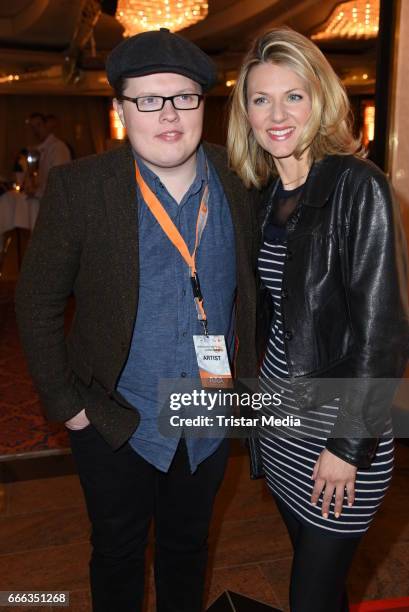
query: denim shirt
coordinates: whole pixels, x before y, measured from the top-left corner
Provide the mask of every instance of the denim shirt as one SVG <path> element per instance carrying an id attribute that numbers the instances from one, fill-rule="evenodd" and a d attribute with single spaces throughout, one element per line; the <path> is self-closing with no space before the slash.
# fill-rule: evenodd
<path id="1" fill-rule="evenodd" d="M 165 234 L 143 200 L 138 187 L 134 214 L 138 214 L 140 275 L 138 308 L 129 355 L 116 388 L 140 412 L 141 422 L 128 442 L 138 454 L 161 471 L 168 471 L 180 438 L 163 436 L 158 429 L 159 404 L 158 399 L 158 385 L 162 379 L 199 378 L 198 369 L 192 336 L 203 331 L 197 316 L 187 264 Z M 234 351 L 234 309 L 236 285 L 236 262 L 234 232 L 229 206 L 221 184 L 216 172 L 200 146 L 197 156 L 197 171 L 195 179 L 179 204 L 172 197 L 156 175 L 134 154 L 143 178 L 162 204 L 192 252 L 194 247 L 197 216 L 208 173 L 209 186 L 208 219 L 196 256 L 196 262 L 210 333 L 224 335 L 231 359 Z M 215 451 L 221 442 L 220 438 L 186 438 L 191 472 L 195 471 L 198 465 Z"/>

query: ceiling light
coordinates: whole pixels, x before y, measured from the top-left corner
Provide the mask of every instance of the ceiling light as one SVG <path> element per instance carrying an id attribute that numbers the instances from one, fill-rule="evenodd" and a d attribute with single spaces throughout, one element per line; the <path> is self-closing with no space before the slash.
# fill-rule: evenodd
<path id="1" fill-rule="evenodd" d="M 377 37 L 379 26 L 379 22 L 380 0 L 352 0 L 338 5 L 320 30 L 310 37 L 315 41 L 347 38 L 366 39 Z"/>
<path id="2" fill-rule="evenodd" d="M 145 31 L 154 30 L 164 27 L 172 31 L 176 31 L 190 26 L 205 18 L 208 13 L 208 7 L 207 0 L 118 0 L 117 10 L 115 17 L 121 24 L 124 28 L 124 36 L 130 36 Z"/>

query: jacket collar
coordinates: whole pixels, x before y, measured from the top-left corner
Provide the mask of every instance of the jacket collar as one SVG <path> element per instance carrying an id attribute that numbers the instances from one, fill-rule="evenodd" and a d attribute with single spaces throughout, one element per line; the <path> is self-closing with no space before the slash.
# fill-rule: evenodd
<path id="1" fill-rule="evenodd" d="M 111 152 L 111 168 L 114 174 L 120 182 L 121 184 L 125 184 L 127 188 L 133 187 L 132 191 L 136 191 L 136 186 L 134 167 L 134 159 L 131 146 L 129 142 L 126 142 L 115 150 Z"/>
<path id="2" fill-rule="evenodd" d="M 321 160 L 313 163 L 311 168 L 302 193 L 301 200 L 302 204 L 309 207 L 319 208 L 324 206 L 330 197 L 338 179 L 340 173 L 348 156 L 342 155 L 328 155 Z M 271 199 L 279 183 L 278 179 L 274 179 L 265 189 L 265 194 L 262 200 L 266 206 Z"/>
<path id="3" fill-rule="evenodd" d="M 306 206 L 318 208 L 324 206 L 332 193 L 338 180 L 339 174 L 345 163 L 346 156 L 340 155 L 329 155 L 313 164 L 310 171 L 302 193 L 302 204 Z"/>

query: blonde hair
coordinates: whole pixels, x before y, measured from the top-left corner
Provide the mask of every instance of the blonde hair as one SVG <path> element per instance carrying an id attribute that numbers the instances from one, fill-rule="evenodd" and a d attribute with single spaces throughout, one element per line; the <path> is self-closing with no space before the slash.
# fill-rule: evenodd
<path id="1" fill-rule="evenodd" d="M 304 36 L 287 27 L 271 29 L 255 40 L 242 65 L 231 99 L 227 143 L 230 166 L 240 177 L 247 187 L 254 186 L 260 189 L 276 171 L 272 156 L 259 145 L 254 136 L 249 122 L 247 110 L 247 80 L 251 68 L 262 63 L 270 63 L 287 66 L 306 82 L 308 92 L 311 98 L 311 113 L 293 155 L 298 159 L 309 146 L 309 154 L 314 162 L 329 154 L 363 154 L 360 138 L 354 138 L 351 128 L 351 114 L 349 101 L 344 87 L 323 54 L 314 43 Z"/>

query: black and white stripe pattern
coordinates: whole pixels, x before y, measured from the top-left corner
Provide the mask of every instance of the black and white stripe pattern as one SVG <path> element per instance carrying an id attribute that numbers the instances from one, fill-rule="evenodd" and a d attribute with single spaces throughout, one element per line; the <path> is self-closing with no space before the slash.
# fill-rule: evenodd
<path id="1" fill-rule="evenodd" d="M 392 437 L 382 438 L 371 466 L 368 470 L 358 470 L 356 481 L 356 497 L 354 505 L 349 509 L 346 498 L 341 516 L 337 519 L 333 515 L 334 506 L 332 502 L 329 517 L 325 520 L 321 514 L 321 499 L 315 507 L 310 502 L 313 483 L 311 477 L 314 465 L 325 445 L 336 419 L 339 405 L 337 400 L 314 411 L 304 412 L 299 410 L 292 397 L 291 390 L 286 382 L 288 371 L 284 348 L 283 329 L 281 311 L 281 290 L 283 270 L 286 253 L 286 244 L 281 232 L 276 233 L 278 237 L 274 240 L 271 230 L 259 254 L 258 268 L 261 279 L 273 296 L 275 315 L 267 348 L 260 375 L 261 390 L 270 393 L 278 392 L 282 400 L 281 406 L 263 407 L 263 414 L 278 417 L 292 416 L 301 420 L 301 428 L 284 428 L 260 427 L 261 447 L 267 483 L 274 494 L 287 504 L 302 522 L 319 528 L 330 534 L 340 537 L 359 536 L 367 530 L 385 494 L 392 476 L 394 450 Z M 392 435 L 390 426 L 385 436 Z"/>

